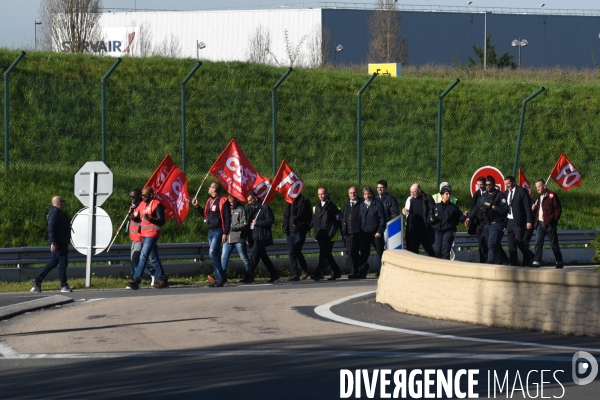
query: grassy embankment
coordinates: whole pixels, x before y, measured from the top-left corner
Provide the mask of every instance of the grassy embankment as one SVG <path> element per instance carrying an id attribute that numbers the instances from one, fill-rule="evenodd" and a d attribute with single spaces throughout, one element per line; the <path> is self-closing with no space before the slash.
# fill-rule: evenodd
<path id="1" fill-rule="evenodd" d="M 362 184 L 374 186 L 378 179 L 388 179 L 391 193 L 403 203 L 413 182 L 420 182 L 427 193 L 436 190 L 437 124 L 437 97 L 458 76 L 462 81 L 444 100 L 442 180 L 451 181 L 462 206 L 469 204 L 468 183 L 475 169 L 491 163 L 508 174 L 512 173 L 522 100 L 543 85 L 547 90 L 529 104 L 520 163 L 530 180 L 547 177 L 558 155 L 564 151 L 583 173 L 583 187 L 564 192 L 551 182 L 550 187 L 560 194 L 564 208 L 560 229 L 595 229 L 600 223 L 600 208 L 597 203 L 600 168 L 595 162 L 600 148 L 597 140 L 600 88 L 596 73 L 571 71 L 494 71 L 484 74 L 479 71 L 404 68 L 405 76 L 399 79 L 377 77 L 363 95 Z M 67 199 L 67 214 L 72 215 L 82 207 L 73 194 L 73 174 L 85 161 L 101 159 L 100 80 L 115 60 L 101 57 L 29 52 L 11 76 L 11 169 L 0 173 L 0 247 L 45 245 L 46 214 L 52 194 L 63 194 Z M 146 59 L 125 59 L 108 81 L 107 163 L 114 172 L 114 192 L 104 205 L 116 228 L 126 212 L 129 188 L 143 185 L 166 152 L 181 166 L 181 128 L 180 83 L 196 62 L 194 60 Z M 369 77 L 362 71 L 325 69 L 317 70 L 296 69 L 278 89 L 278 163 L 284 157 L 306 182 L 305 195 L 314 202 L 318 185 L 329 185 L 333 200 L 341 206 L 348 186 L 356 183 L 356 93 Z M 232 136 L 236 138 L 259 173 L 271 176 L 271 88 L 286 69 L 241 63 L 205 63 L 187 85 L 187 167 L 190 194 L 194 195 L 205 173 Z M 206 234 L 200 217 L 193 211 L 180 229 L 172 222 L 168 222 L 161 243 L 206 241 Z M 279 196 L 272 205 L 276 216 L 275 235 L 279 238 L 283 203 Z M 0 49 L 0 69 L 5 70 L 19 53 Z M 115 243 L 128 243 L 123 234 Z"/>

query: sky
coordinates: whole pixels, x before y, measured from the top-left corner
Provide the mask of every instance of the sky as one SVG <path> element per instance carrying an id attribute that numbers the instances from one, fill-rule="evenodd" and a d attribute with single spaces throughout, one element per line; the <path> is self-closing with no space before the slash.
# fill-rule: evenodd
<path id="1" fill-rule="evenodd" d="M 34 40 L 35 22 L 39 16 L 38 12 L 40 0 L 0 0 L 0 48 L 27 50 L 34 49 Z M 220 9 L 241 9 L 245 6 L 250 7 L 289 4 L 302 4 L 302 1 L 288 0 L 169 0 L 164 0 L 103 0 L 104 8 L 130 8 L 163 9 L 168 8 L 177 10 Z M 600 9 L 600 2 L 596 0 L 565 0 L 559 1 L 547 0 L 472 0 L 471 7 L 503 7 L 539 9 L 541 4 L 545 1 L 545 9 Z M 424 1 L 412 0 L 399 0 L 400 4 L 418 5 L 467 6 L 468 0 L 428 0 Z M 346 3 L 374 3 L 374 0 L 359 0 Z M 315 6 L 317 2 L 304 1 L 304 5 Z M 338 5 L 343 6 L 344 2 L 337 1 Z"/>

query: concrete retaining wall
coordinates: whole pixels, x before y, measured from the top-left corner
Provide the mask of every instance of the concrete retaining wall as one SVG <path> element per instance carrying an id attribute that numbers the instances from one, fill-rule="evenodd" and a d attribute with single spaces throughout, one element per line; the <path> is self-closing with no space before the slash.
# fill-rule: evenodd
<path id="1" fill-rule="evenodd" d="M 423 256 L 400 250 L 385 251 L 376 297 L 377 302 L 388 304 L 398 311 L 430 317 L 479 324 L 539 330 L 565 334 L 588 335 L 600 335 L 600 273 L 583 271 L 549 270 L 476 264 L 457 261 L 451 262 Z"/>

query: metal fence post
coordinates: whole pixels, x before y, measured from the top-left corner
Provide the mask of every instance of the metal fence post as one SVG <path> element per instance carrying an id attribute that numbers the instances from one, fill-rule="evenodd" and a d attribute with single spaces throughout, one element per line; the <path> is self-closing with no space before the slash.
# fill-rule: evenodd
<path id="1" fill-rule="evenodd" d="M 102 161 L 106 163 L 106 93 L 106 81 L 115 69 L 121 62 L 122 58 L 118 58 L 112 66 L 102 78 L 101 81 L 101 92 L 102 114 L 101 131 L 102 137 Z"/>
<path id="2" fill-rule="evenodd" d="M 442 130 L 442 114 L 443 108 L 442 104 L 443 102 L 443 98 L 461 81 L 457 78 L 446 90 L 439 95 L 438 106 L 438 140 L 437 147 L 438 145 L 437 152 L 437 172 L 436 170 L 437 178 L 437 187 L 439 187 L 441 180 L 441 152 Z"/>
<path id="3" fill-rule="evenodd" d="M 522 139 L 524 123 L 525 119 L 526 107 L 527 103 L 541 93 L 546 88 L 542 87 L 535 92 L 524 100 L 523 99 L 522 107 L 520 124 L 515 157 L 514 165 L 513 170 L 513 176 L 517 176 L 518 165 L 520 154 L 520 150 Z"/>
<path id="4" fill-rule="evenodd" d="M 277 132 L 276 128 L 277 114 L 277 108 L 276 91 L 279 86 L 287 77 L 294 69 L 290 66 L 288 69 L 275 84 L 272 88 L 272 164 L 273 176 L 275 176 L 277 171 Z"/>
<path id="5" fill-rule="evenodd" d="M 371 76 L 363 86 L 359 90 L 357 94 L 358 101 L 357 102 L 357 183 L 360 187 L 361 182 L 362 168 L 361 170 L 362 158 L 362 131 L 361 127 L 362 103 L 362 94 L 379 73 L 375 72 Z"/>
<path id="6" fill-rule="evenodd" d="M 9 76 L 10 72 L 14 69 L 21 59 L 25 56 L 26 52 L 22 51 L 20 54 L 4 73 L 4 127 L 5 131 L 4 146 L 4 158 L 5 170 L 8 171 L 9 167 Z"/>
<path id="7" fill-rule="evenodd" d="M 182 131 L 182 170 L 186 173 L 186 101 L 185 97 L 186 91 L 186 85 L 189 80 L 202 64 L 199 60 L 197 63 L 185 78 L 182 82 L 181 87 L 181 93 Z"/>

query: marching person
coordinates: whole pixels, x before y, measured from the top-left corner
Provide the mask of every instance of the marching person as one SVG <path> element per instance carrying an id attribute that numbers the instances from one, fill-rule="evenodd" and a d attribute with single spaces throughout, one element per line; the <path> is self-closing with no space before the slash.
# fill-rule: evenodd
<path id="1" fill-rule="evenodd" d="M 287 281 L 298 281 L 307 279 L 308 275 L 308 266 L 302 251 L 303 246 L 305 242 L 307 233 L 309 231 L 312 218 L 312 213 L 310 201 L 300 194 L 295 198 L 293 203 L 286 202 L 283 215 L 283 224 L 282 229 L 286 236 L 291 273 L 291 277 Z M 300 275 L 300 268 L 303 273 Z"/>
<path id="2" fill-rule="evenodd" d="M 470 222 L 468 229 L 468 234 L 476 236 L 479 246 L 478 250 L 480 263 L 487 263 L 487 256 L 488 248 L 484 238 L 483 237 L 483 226 L 475 216 Z M 483 193 L 485 193 L 485 188 L 486 178 L 482 176 L 479 176 L 476 181 L 477 189 L 473 195 L 471 205 L 471 210 L 476 206 Z M 465 211 L 464 214 L 465 217 L 469 215 L 469 211 Z"/>
<path id="3" fill-rule="evenodd" d="M 445 186 L 440 189 L 440 195 L 441 201 L 433 206 L 430 215 L 430 220 L 435 231 L 435 236 L 434 249 L 437 258 L 449 260 L 453 241 L 457 226 L 463 216 L 460 210 L 456 204 L 452 202 L 452 191 L 450 187 Z"/>
<path id="4" fill-rule="evenodd" d="M 128 232 L 132 242 L 131 249 L 131 278 L 135 274 L 135 270 L 139 262 L 142 246 L 141 225 L 139 221 L 139 217 L 142 211 L 141 207 L 142 201 L 142 191 L 138 187 L 131 190 L 129 195 L 131 202 L 129 213 L 128 212 L 129 218 L 126 227 L 126 232 Z M 155 285 L 155 270 L 153 266 L 145 266 L 151 277 L 151 286 Z M 150 257 L 150 263 L 154 265 L 155 260 Z M 131 289 L 128 285 L 125 289 Z"/>
<path id="5" fill-rule="evenodd" d="M 478 202 L 469 214 L 465 222 L 465 226 L 469 228 L 470 220 L 476 217 L 483 226 L 483 239 L 488 247 L 487 264 L 501 264 L 502 259 L 499 252 L 503 251 L 501 244 L 506 216 L 509 210 L 505 195 L 496 188 L 495 179 L 491 176 L 487 176 L 486 181 L 486 192 L 484 192 Z"/>
<path id="6" fill-rule="evenodd" d="M 506 231 L 509 254 L 510 265 L 515 266 L 519 266 L 517 248 L 520 249 L 523 256 L 523 266 L 530 266 L 533 260 L 533 254 L 525 240 L 525 234 L 527 230 L 532 229 L 533 224 L 531 205 L 529 195 L 526 189 L 517 185 L 513 176 L 507 176 L 504 180 L 506 190 L 505 194 L 509 208 L 507 219 Z"/>
<path id="7" fill-rule="evenodd" d="M 65 204 L 65 200 L 60 196 L 54 196 L 52 199 L 52 205 L 47 216 L 48 228 L 48 241 L 50 245 L 51 256 L 50 260 L 39 274 L 33 279 L 32 283 L 33 287 L 30 291 L 42 292 L 41 288 L 42 282 L 49 272 L 58 266 L 59 268 L 58 272 L 61 285 L 61 292 L 73 292 L 68 284 L 66 270 L 68 266 L 68 244 L 71 237 L 71 228 L 69 220 L 64 212 Z"/>
<path id="8" fill-rule="evenodd" d="M 238 200 L 230 194 L 227 197 L 231 210 L 231 228 L 226 241 L 223 245 L 221 259 L 222 276 L 226 276 L 227 267 L 230 255 L 234 247 L 235 247 L 244 265 L 247 274 L 250 270 L 250 261 L 248 255 L 246 242 L 248 234 L 247 233 L 247 224 L 246 211 L 243 205 Z M 226 280 L 222 279 L 219 281 L 215 282 L 215 287 L 222 287 Z"/>
<path id="9" fill-rule="evenodd" d="M 377 198 L 383 207 L 385 214 L 385 224 L 396 217 L 400 214 L 397 200 L 393 196 L 389 194 L 387 190 L 388 184 L 386 180 L 379 180 L 376 187 L 378 194 Z"/>
<path id="10" fill-rule="evenodd" d="M 360 205 L 361 244 L 361 266 L 358 275 L 352 278 L 361 279 L 366 278 L 369 271 L 368 259 L 369 259 L 371 244 L 375 249 L 377 254 L 379 267 L 380 267 L 381 259 L 384 249 L 384 232 L 386 227 L 385 222 L 386 217 L 384 208 L 380 201 L 374 197 L 371 187 L 367 186 L 362 191 L 364 200 Z"/>
<path id="11" fill-rule="evenodd" d="M 147 187 L 142 190 L 141 214 L 133 220 L 140 223 L 140 232 L 142 239 L 142 246 L 139 261 L 131 280 L 127 282 L 127 286 L 134 290 L 138 290 L 141 282 L 141 277 L 145 268 L 148 258 L 154 260 L 155 276 L 159 280 L 152 287 L 156 289 L 168 288 L 168 279 L 164 272 L 157 250 L 157 244 L 162 232 L 162 228 L 165 223 L 165 207 L 154 196 L 154 191 L 152 187 Z"/>
<path id="12" fill-rule="evenodd" d="M 434 203 L 441 203 L 442 201 L 442 189 L 445 187 L 449 189 L 452 194 L 452 185 L 448 182 L 442 182 L 439 187 L 439 193 L 435 193 L 432 197 Z M 450 200 L 450 202 L 456 205 L 458 205 L 458 199 L 452 195 L 451 195 Z"/>
<path id="13" fill-rule="evenodd" d="M 360 205 L 362 201 L 358 197 L 357 188 L 353 186 L 348 189 L 349 200 L 344 204 L 342 212 L 342 225 L 341 229 L 342 239 L 346 243 L 348 254 L 348 259 L 351 263 L 352 272 L 347 278 L 352 279 L 358 277 L 359 273 L 361 259 L 360 254 L 361 239 L 360 216 Z"/>
<path id="14" fill-rule="evenodd" d="M 550 242 L 556 261 L 556 268 L 561 269 L 564 267 L 563 257 L 558 242 L 557 226 L 562 213 L 562 209 L 560 201 L 557 195 L 553 192 L 546 188 L 545 182 L 540 178 L 535 184 L 538 195 L 532 207 L 534 217 L 536 234 L 535 255 L 533 263 L 533 267 L 539 267 L 540 263 L 542 259 L 544 240 L 547 235 Z"/>
<path id="15" fill-rule="evenodd" d="M 273 283 L 279 281 L 280 275 L 275 268 L 267 253 L 266 248 L 273 244 L 272 231 L 272 226 L 274 222 L 274 216 L 271 209 L 268 204 L 264 203 L 261 204 L 255 192 L 250 192 L 247 198 L 248 204 L 248 228 L 249 234 L 248 243 L 251 247 L 250 259 L 251 263 L 250 271 L 246 275 L 239 283 L 253 283 L 255 271 L 261 259 L 270 275 L 270 279 L 266 282 Z"/>
<path id="16" fill-rule="evenodd" d="M 229 203 L 225 197 L 221 195 L 222 185 L 218 182 L 213 182 L 209 187 L 208 192 L 209 196 L 203 209 L 200 205 L 196 197 L 192 201 L 193 205 L 204 218 L 208 230 L 209 254 L 215 269 L 215 281 L 208 285 L 211 287 L 218 286 L 223 286 L 227 279 L 223 272 L 221 264 L 222 246 L 227 240 L 231 225 L 231 213 Z"/>
<path id="17" fill-rule="evenodd" d="M 319 260 L 318 265 L 312 277 L 313 280 L 317 281 L 323 278 L 323 271 L 328 263 L 332 270 L 332 276 L 327 280 L 334 280 L 341 277 L 341 271 L 332 253 L 333 246 L 335 242 L 332 240 L 335 236 L 340 225 L 339 209 L 330 199 L 327 188 L 323 187 L 318 187 L 318 194 L 319 199 L 316 203 L 314 209 L 314 219 L 313 230 L 315 238 L 319 245 Z"/>
<path id="18" fill-rule="evenodd" d="M 409 205 L 402 210 L 407 217 L 406 228 L 406 249 L 418 255 L 421 244 L 430 257 L 435 257 L 435 252 L 433 248 L 433 241 L 435 236 L 429 218 L 430 212 L 433 206 L 433 201 L 431 197 L 423 192 L 419 184 L 415 183 L 410 187 L 410 196 L 406 203 Z"/>

